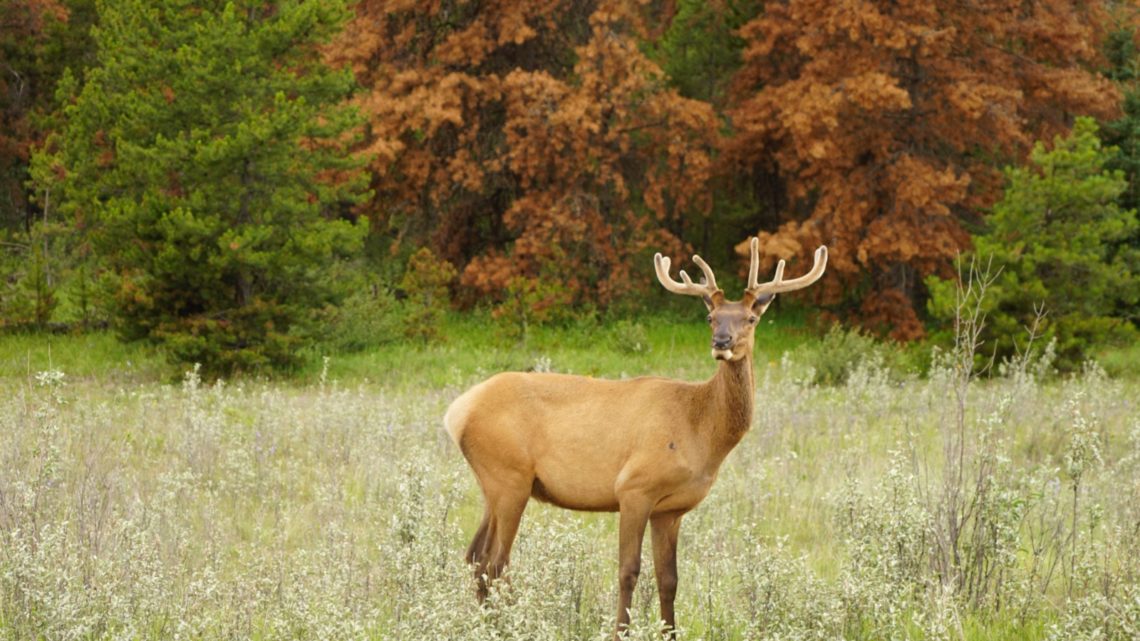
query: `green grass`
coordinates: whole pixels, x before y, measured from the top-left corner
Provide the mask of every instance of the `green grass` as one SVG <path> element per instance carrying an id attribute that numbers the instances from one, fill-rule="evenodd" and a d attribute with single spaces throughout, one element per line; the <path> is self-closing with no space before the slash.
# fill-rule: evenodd
<path id="1" fill-rule="evenodd" d="M 707 350 L 709 331 L 701 315 L 688 319 L 664 316 L 646 317 L 623 324 L 591 324 L 534 328 L 525 343 L 506 337 L 484 315 L 450 314 L 442 329 L 442 340 L 428 345 L 412 342 L 387 344 L 363 352 L 329 355 L 328 377 L 347 383 L 369 381 L 384 385 L 423 384 L 435 386 L 451 384 L 475 374 L 549 366 L 563 372 L 611 378 L 651 375 L 662 375 L 690 379 L 702 379 L 711 375 L 715 368 Z M 811 332 L 791 321 L 779 322 L 766 322 L 756 331 L 757 360 L 777 360 L 786 351 L 812 340 Z M 319 357 L 310 357 L 300 376 L 301 381 L 314 381 L 319 377 L 322 365 Z M 630 332 L 620 331 L 631 322 L 644 329 L 645 344 L 639 346 L 628 340 Z"/>
<path id="2" fill-rule="evenodd" d="M 505 336 L 500 327 L 483 312 L 467 313 L 453 312 L 446 315 L 438 341 L 426 344 L 419 341 L 397 341 L 343 354 L 319 345 L 303 349 L 298 370 L 271 376 L 275 379 L 302 385 L 318 382 L 322 374 L 347 386 L 366 382 L 389 387 L 451 385 L 494 372 L 552 367 L 558 371 L 608 378 L 659 375 L 689 380 L 703 380 L 715 371 L 707 351 L 709 333 L 701 312 L 683 315 L 672 312 L 621 321 L 605 320 L 566 325 L 534 327 L 525 343 Z M 55 368 L 73 378 L 114 383 L 179 380 L 187 368 L 168 365 L 161 350 L 141 343 L 123 343 L 106 331 L 72 335 L 22 333 L 0 334 L 0 378 L 20 376 Z M 802 311 L 793 308 L 768 314 L 757 331 L 755 357 L 758 367 L 773 366 L 788 352 L 800 353 L 801 358 L 827 360 L 835 354 L 806 352 L 834 347 L 820 343 L 821 334 L 806 325 Z M 1140 344 L 1102 348 L 1096 357 L 1111 377 L 1140 380 Z M 887 363 L 902 374 L 924 372 L 929 363 L 930 346 L 919 343 L 902 346 L 882 346 L 891 356 Z M 645 337 L 644 345 L 635 345 L 630 337 Z M 855 351 L 854 357 L 866 356 L 864 349 Z"/>
<path id="3" fill-rule="evenodd" d="M 324 370 L 324 357 L 328 356 L 327 378 L 349 385 L 366 382 L 387 386 L 423 385 L 440 386 L 468 380 L 474 375 L 547 366 L 565 372 L 612 378 L 646 375 L 662 375 L 697 380 L 709 377 L 715 368 L 706 351 L 710 333 L 700 313 L 688 318 L 665 315 L 643 317 L 635 321 L 534 327 L 525 343 L 506 336 L 486 314 L 453 312 L 446 316 L 439 341 L 426 344 L 419 341 L 394 342 L 353 353 L 336 353 L 319 346 L 305 348 L 299 371 L 273 377 L 299 384 L 317 383 Z M 161 350 L 138 343 L 120 343 L 110 331 L 75 335 L 32 334 L 28 333 L 0 334 L 0 378 L 22 377 L 53 368 L 64 372 L 70 377 L 111 383 L 180 380 L 179 372 L 166 363 Z M 756 333 L 757 361 L 776 361 L 786 351 L 814 340 L 813 334 L 803 326 L 800 316 L 793 311 L 783 319 L 765 320 Z M 642 346 L 628 340 L 631 335 L 647 338 Z"/>
<path id="4" fill-rule="evenodd" d="M 102 381 L 108 383 L 160 380 L 166 366 L 159 352 L 138 343 L 122 343 L 111 332 L 93 332 L 84 334 L 51 334 L 17 333 L 0 334 L 0 378 L 22 378 L 34 373 L 53 369 L 65 372 L 69 377 Z"/>
<path id="5" fill-rule="evenodd" d="M 0 639 L 59 638 L 471 639 L 604 639 L 612 623 L 616 564 L 616 516 L 581 514 L 533 503 L 528 507 L 513 560 L 511 588 L 489 609 L 476 607 L 462 556 L 482 509 L 478 488 L 462 457 L 440 428 L 445 407 L 464 387 L 496 371 L 534 366 L 612 377 L 650 373 L 702 379 L 713 371 L 702 319 L 644 318 L 640 330 L 615 324 L 539 329 L 524 347 L 498 338 L 487 319 L 455 315 L 446 321 L 447 341 L 431 345 L 400 344 L 332 358 L 322 384 L 318 353 L 297 379 L 167 384 L 159 353 L 120 345 L 109 336 L 51 337 L 50 360 L 45 337 L 4 336 L 0 346 Z M 1115 641 L 1130 638 L 1122 623 L 1093 636 L 1110 612 L 1139 617 L 1140 542 L 1131 527 L 1140 511 L 1140 433 L 1134 422 L 1137 382 L 1086 375 L 1046 382 L 998 380 L 972 384 L 966 421 L 969 465 L 996 452 L 989 482 L 1002 500 L 986 508 L 987 526 L 1013 535 L 994 544 L 1004 560 L 1001 607 L 938 592 L 930 537 L 957 403 L 943 372 L 917 379 L 875 369 L 852 374 L 842 386 L 814 386 L 799 358 L 818 358 L 822 345 L 791 321 L 762 326 L 757 337 L 757 406 L 753 429 L 726 461 L 707 500 L 685 518 L 680 547 L 681 581 L 678 611 L 685 639 L 839 638 L 856 640 L 1059 641 L 1083 634 Z M 1078 427 L 1092 433 L 1101 457 L 1091 461 L 1080 491 L 1075 569 L 1062 565 L 1049 584 L 1032 583 L 1031 562 L 1067 553 L 1073 483 L 1066 469 Z M 636 638 L 651 640 L 656 599 L 649 549 L 634 603 Z M 1042 554 L 1030 554 L 1029 536 L 1057 527 Z M 53 367 L 68 374 L 61 382 L 33 375 Z M 648 352 L 621 343 L 632 335 L 646 338 Z M 1071 590 L 1063 580 L 1068 576 L 1084 577 Z"/>
<path id="6" fill-rule="evenodd" d="M 1116 378 L 1140 379 L 1140 343 L 1108 347 L 1099 350 L 1095 357 L 1108 374 Z"/>

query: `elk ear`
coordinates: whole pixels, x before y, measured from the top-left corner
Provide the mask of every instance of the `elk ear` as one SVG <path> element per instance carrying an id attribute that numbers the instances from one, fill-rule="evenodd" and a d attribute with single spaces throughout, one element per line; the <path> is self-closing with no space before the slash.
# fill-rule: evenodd
<path id="1" fill-rule="evenodd" d="M 752 311 L 758 315 L 764 313 L 769 305 L 774 300 L 775 294 L 764 294 L 754 300 L 751 306 Z"/>
<path id="2" fill-rule="evenodd" d="M 702 294 L 700 297 L 710 312 L 714 310 L 719 305 L 723 304 L 725 300 L 723 292 L 719 289 L 709 294 Z"/>

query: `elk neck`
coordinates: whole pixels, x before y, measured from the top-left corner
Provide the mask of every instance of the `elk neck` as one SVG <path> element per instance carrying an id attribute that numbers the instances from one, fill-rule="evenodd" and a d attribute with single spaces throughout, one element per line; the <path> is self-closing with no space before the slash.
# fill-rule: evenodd
<path id="1" fill-rule="evenodd" d="M 754 392 L 754 380 L 752 356 L 749 352 L 744 358 L 734 361 L 723 360 L 718 362 L 718 371 L 706 384 L 708 394 L 706 398 L 709 405 L 706 409 L 706 415 L 712 419 L 714 432 L 723 445 L 730 449 L 736 445 L 751 426 L 753 414 Z"/>

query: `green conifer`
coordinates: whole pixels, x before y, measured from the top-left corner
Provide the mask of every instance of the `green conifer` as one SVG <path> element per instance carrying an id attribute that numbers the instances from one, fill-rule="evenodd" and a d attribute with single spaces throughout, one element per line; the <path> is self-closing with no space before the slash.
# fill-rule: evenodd
<path id="1" fill-rule="evenodd" d="M 1078 118 L 1069 137 L 1055 139 L 1052 150 L 1039 142 L 1032 151 L 1028 166 L 1007 168 L 1008 187 L 986 220 L 986 230 L 974 237 L 974 253 L 984 264 L 992 258 L 991 272 L 998 275 L 987 293 L 987 345 L 983 351 L 996 350 L 999 357 L 1012 355 L 1025 344 L 1026 328 L 1034 325 L 1035 309 L 1044 308 L 1045 316 L 1039 328 L 1045 340 L 1057 340 L 1058 365 L 1067 370 L 1079 366 L 1094 346 L 1133 335 L 1134 329 L 1122 310 L 1132 309 L 1140 298 L 1140 282 L 1137 278 L 1137 251 L 1123 242 L 1135 235 L 1138 223 L 1135 210 L 1123 209 L 1118 202 L 1128 186 L 1122 171 L 1106 169 L 1117 150 L 1101 146 L 1096 123 L 1091 118 Z M 931 313 L 943 319 L 953 319 L 954 284 L 931 278 Z"/>
<path id="2" fill-rule="evenodd" d="M 343 2 L 323 0 L 201 2 L 186 0 L 102 0 L 96 29 L 97 61 L 64 113 L 64 126 L 35 161 L 36 180 L 61 198 L 61 208 L 79 229 L 86 229 L 111 278 L 117 328 L 123 337 L 162 343 L 175 363 L 199 362 L 211 375 L 291 365 L 311 312 L 334 296 L 326 272 L 336 259 L 359 251 L 365 225 L 352 222 L 351 207 L 364 194 L 360 161 L 348 153 L 360 120 L 345 104 L 353 89 L 352 74 L 324 66 L 319 49 L 349 16 Z"/>

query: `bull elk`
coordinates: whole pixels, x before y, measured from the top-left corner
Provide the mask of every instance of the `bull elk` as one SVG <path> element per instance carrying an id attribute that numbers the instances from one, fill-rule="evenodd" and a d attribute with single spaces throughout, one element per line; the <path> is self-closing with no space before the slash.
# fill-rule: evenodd
<path id="1" fill-rule="evenodd" d="M 677 585 L 676 552 L 681 518 L 704 499 L 716 478 L 721 463 L 752 425 L 754 390 L 752 356 L 755 327 L 776 294 L 808 287 L 823 275 L 827 260 L 826 246 L 816 249 L 812 270 L 797 279 L 783 280 L 784 261 L 779 261 L 772 281 L 759 283 L 758 239 L 752 238 L 748 284 L 741 301 L 728 301 L 707 264 L 698 255 L 692 258 L 704 273 L 704 283 L 694 283 L 682 269 L 679 283 L 669 275 L 670 260 L 657 253 L 654 258 L 657 277 L 668 292 L 700 297 L 708 308 L 712 356 L 718 363 L 717 373 L 707 382 L 695 383 L 652 377 L 616 381 L 551 373 L 500 373 L 469 389 L 450 405 L 443 424 L 472 468 L 486 501 L 483 516 L 465 556 L 475 566 L 478 600 L 486 598 L 490 584 L 504 572 L 526 504 L 531 497 L 571 510 L 619 512 L 619 593 L 615 636 L 629 625 L 632 594 L 639 575 L 642 542 L 646 525 L 651 525 L 654 566 L 659 592 L 661 616 L 668 630 L 675 629 L 674 602 Z"/>

